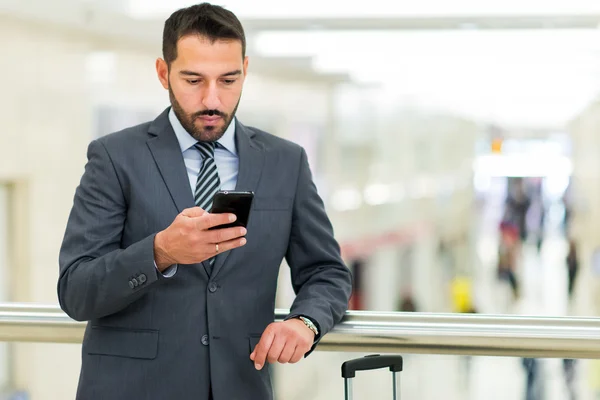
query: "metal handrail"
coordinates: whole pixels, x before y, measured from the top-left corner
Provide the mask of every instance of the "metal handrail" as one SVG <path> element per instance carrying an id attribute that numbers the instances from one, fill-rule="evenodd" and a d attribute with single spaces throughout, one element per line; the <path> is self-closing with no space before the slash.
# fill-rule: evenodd
<path id="1" fill-rule="evenodd" d="M 590 318 L 532 317 L 495 315 L 403 313 L 350 311 L 338 325 L 322 339 L 316 350 L 325 351 L 395 353 L 410 353 L 569 358 L 600 358 L 600 319 Z M 0 303 L 0 341 L 71 343 L 81 343 L 86 324 L 72 320 L 58 306 L 33 304 Z M 288 314 L 287 310 L 276 309 L 275 320 L 281 320 Z"/>

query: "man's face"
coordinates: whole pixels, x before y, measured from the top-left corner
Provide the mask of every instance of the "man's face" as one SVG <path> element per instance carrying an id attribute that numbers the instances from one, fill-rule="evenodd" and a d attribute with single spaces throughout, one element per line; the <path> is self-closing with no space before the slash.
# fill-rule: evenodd
<path id="1" fill-rule="evenodd" d="M 157 60 L 157 72 L 164 87 L 169 90 L 170 100 L 174 111 L 182 125 L 196 140 L 204 142 L 214 142 L 221 138 L 233 119 L 239 103 L 247 70 L 248 60 L 242 57 L 241 42 L 236 40 L 218 40 L 212 43 L 206 38 L 196 35 L 189 35 L 180 39 L 177 45 L 177 57 L 168 69 L 165 61 L 161 59 Z"/>

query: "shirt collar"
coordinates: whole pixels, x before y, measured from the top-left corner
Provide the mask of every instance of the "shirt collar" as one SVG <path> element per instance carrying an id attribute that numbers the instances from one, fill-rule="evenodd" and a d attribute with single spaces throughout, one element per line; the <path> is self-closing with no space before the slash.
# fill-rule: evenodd
<path id="1" fill-rule="evenodd" d="M 169 112 L 169 119 L 179 143 L 182 153 L 195 145 L 198 141 L 189 134 L 181 124 L 174 112 L 173 107 Z M 220 145 L 231 153 L 237 155 L 235 140 L 235 129 L 236 121 L 234 117 L 230 124 L 221 138 L 217 141 Z"/>

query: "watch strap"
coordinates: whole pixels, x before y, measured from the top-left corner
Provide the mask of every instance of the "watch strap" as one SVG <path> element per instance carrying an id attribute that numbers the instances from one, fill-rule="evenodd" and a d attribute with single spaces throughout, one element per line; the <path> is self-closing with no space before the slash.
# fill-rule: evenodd
<path id="1" fill-rule="evenodd" d="M 317 337 L 319 334 L 319 332 L 316 326 L 310 319 L 303 316 L 299 316 L 298 318 L 303 321 L 303 322 Z"/>

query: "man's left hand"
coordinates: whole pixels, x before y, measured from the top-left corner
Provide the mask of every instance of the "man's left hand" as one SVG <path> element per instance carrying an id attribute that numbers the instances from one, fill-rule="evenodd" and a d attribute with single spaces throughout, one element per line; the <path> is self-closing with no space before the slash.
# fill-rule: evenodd
<path id="1" fill-rule="evenodd" d="M 259 342 L 250 356 L 250 358 L 254 363 L 257 370 L 261 370 L 267 360 L 270 363 L 297 363 L 311 348 L 315 339 L 314 333 L 298 317 L 281 322 L 271 323 L 264 331 Z"/>

